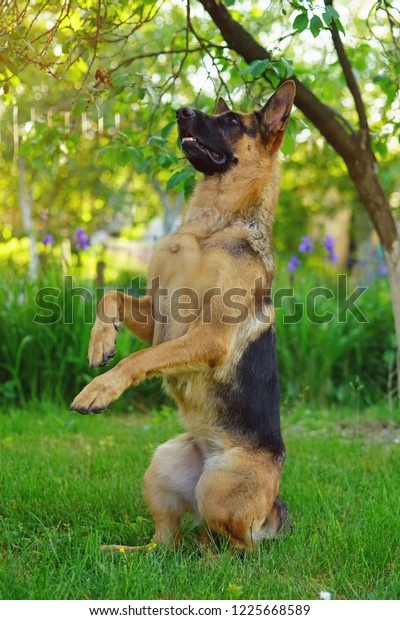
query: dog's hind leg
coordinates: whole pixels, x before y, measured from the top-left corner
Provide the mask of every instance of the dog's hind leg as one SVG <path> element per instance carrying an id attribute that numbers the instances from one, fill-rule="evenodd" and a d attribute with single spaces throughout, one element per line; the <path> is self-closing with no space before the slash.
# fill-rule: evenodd
<path id="1" fill-rule="evenodd" d="M 164 544 L 168 546 L 174 546 L 178 543 L 180 536 L 180 522 L 183 515 L 187 512 L 199 515 L 195 494 L 195 489 L 203 468 L 204 461 L 203 456 L 190 433 L 185 433 L 159 446 L 154 455 L 151 463 L 145 474 L 144 480 L 145 500 L 155 520 L 155 530 L 154 542 Z"/>
<path id="2" fill-rule="evenodd" d="M 255 547 L 259 540 L 272 536 L 279 531 L 278 512 L 280 512 L 280 500 L 276 500 L 281 472 L 281 465 L 275 461 L 273 455 L 252 449 L 235 447 L 225 451 L 211 463 L 207 464 L 195 490 L 201 516 L 210 530 L 227 538 L 234 549 L 249 551 Z"/>

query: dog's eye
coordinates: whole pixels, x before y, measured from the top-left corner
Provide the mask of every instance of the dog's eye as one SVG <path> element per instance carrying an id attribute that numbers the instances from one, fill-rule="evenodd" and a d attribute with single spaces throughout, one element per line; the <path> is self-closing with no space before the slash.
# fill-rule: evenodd
<path id="1" fill-rule="evenodd" d="M 229 124 L 232 125 L 239 125 L 239 123 L 238 119 L 234 117 L 230 117 L 228 120 Z"/>

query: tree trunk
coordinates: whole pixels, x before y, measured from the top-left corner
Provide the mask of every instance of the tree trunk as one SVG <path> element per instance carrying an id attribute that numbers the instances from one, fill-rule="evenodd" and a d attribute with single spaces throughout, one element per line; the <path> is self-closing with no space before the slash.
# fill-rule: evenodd
<path id="1" fill-rule="evenodd" d="M 380 180 L 377 163 L 370 148 L 364 149 L 359 146 L 355 160 L 346 161 L 347 168 L 364 206 L 378 234 L 384 253 L 389 279 L 397 345 L 397 392 L 400 399 L 400 232 L 393 215 Z"/>
<path id="2" fill-rule="evenodd" d="M 394 315 L 397 343 L 397 392 L 399 400 L 400 398 L 400 319 L 400 242 L 398 238 L 393 244 L 390 251 L 384 249 L 385 255 L 385 259 L 387 267 L 392 297 L 392 303 Z"/>

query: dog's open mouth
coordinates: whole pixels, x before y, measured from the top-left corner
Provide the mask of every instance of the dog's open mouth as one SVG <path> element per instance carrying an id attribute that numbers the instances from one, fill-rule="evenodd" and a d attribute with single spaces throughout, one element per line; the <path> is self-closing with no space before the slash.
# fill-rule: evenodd
<path id="1" fill-rule="evenodd" d="M 227 160 L 226 154 L 217 152 L 212 150 L 199 142 L 195 137 L 191 136 L 183 136 L 182 139 L 182 148 L 195 146 L 194 147 L 199 149 L 204 152 L 217 164 L 224 164 Z"/>

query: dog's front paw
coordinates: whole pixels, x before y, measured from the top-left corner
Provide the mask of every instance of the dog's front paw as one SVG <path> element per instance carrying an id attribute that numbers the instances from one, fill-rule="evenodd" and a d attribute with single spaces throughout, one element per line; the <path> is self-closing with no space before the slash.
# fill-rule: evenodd
<path id="1" fill-rule="evenodd" d="M 100 413 L 106 409 L 110 403 L 117 399 L 128 386 L 123 384 L 121 378 L 117 373 L 113 373 L 114 369 L 96 378 L 83 389 L 76 397 L 71 405 L 70 410 L 78 412 L 82 414 L 96 413 Z"/>
<path id="2" fill-rule="evenodd" d="M 88 351 L 88 357 L 90 366 L 93 368 L 106 365 L 116 354 L 116 336 L 118 329 L 118 324 L 113 322 L 108 323 L 104 323 L 97 319 L 92 329 L 91 334 Z"/>

